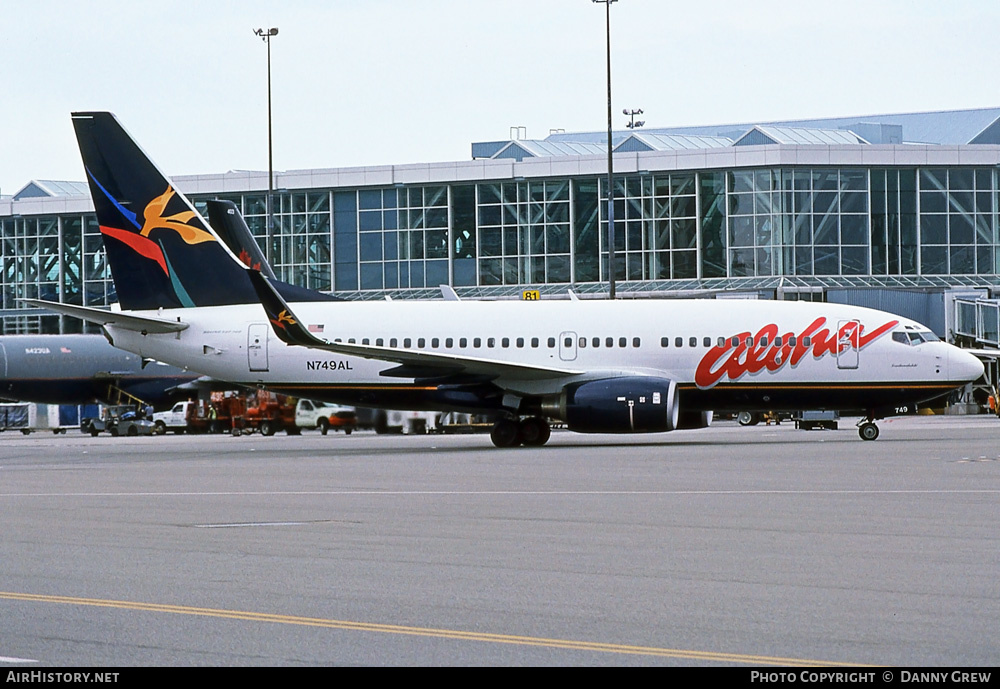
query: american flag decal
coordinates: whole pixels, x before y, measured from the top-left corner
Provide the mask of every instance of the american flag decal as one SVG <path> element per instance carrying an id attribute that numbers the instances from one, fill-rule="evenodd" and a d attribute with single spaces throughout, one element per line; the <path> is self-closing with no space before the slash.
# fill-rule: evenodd
<path id="1" fill-rule="evenodd" d="M 312 333 L 322 333 L 324 330 L 324 325 L 320 324 L 308 324 L 308 331 Z"/>

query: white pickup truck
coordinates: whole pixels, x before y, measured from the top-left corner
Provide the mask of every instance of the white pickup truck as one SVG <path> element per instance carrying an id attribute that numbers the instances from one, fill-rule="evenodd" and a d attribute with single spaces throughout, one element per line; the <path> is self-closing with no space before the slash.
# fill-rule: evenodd
<path id="1" fill-rule="evenodd" d="M 330 430 L 342 430 L 349 436 L 357 425 L 356 414 L 353 408 L 305 399 L 300 399 L 296 405 L 295 420 L 295 425 L 300 428 L 319 429 L 324 436 Z"/>
<path id="2" fill-rule="evenodd" d="M 187 430 L 187 418 L 188 408 L 195 403 L 192 401 L 182 401 L 176 403 L 169 411 L 161 412 L 157 412 L 153 414 L 153 435 L 164 435 L 168 430 L 178 434 L 183 433 Z"/>

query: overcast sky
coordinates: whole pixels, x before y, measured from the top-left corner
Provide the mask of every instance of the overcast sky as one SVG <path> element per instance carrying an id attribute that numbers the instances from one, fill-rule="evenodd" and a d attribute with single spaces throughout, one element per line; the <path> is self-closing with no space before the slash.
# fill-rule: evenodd
<path id="1" fill-rule="evenodd" d="M 277 170 L 470 159 L 470 143 L 509 138 L 511 125 L 526 126 L 528 138 L 544 138 L 552 127 L 582 132 L 606 129 L 605 8 L 588 0 L 172 0 L 168 4 L 115 0 L 0 0 L 0 193 L 13 194 L 31 179 L 84 179 L 68 113 L 74 110 L 111 110 L 168 175 L 267 168 L 266 47 L 251 29 L 279 27 L 272 44 L 274 159 Z M 897 0 L 821 2 L 620 0 L 611 6 L 613 94 L 616 130 L 624 127 L 623 108 L 644 108 L 647 128 L 998 106 L 1000 3 L 995 0 Z"/>

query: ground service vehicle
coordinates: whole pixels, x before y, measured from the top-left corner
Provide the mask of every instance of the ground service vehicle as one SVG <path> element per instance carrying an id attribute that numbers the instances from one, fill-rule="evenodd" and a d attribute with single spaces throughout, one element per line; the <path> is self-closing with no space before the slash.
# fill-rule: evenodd
<path id="1" fill-rule="evenodd" d="M 357 426 L 357 416 L 353 408 L 305 399 L 301 399 L 297 402 L 295 414 L 295 425 L 300 428 L 317 429 L 325 436 L 330 430 L 340 430 L 350 435 Z"/>

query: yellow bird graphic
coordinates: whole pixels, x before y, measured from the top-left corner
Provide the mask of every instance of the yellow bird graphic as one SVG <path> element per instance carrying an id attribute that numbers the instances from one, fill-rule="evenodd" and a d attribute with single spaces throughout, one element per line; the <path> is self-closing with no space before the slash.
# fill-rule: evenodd
<path id="1" fill-rule="evenodd" d="M 176 231 L 185 243 L 192 245 L 215 240 L 214 236 L 207 232 L 194 226 L 187 224 L 196 214 L 192 211 L 186 211 L 165 217 L 163 215 L 169 202 L 176 193 L 169 185 L 164 193 L 150 201 L 144 210 L 144 223 L 140 233 L 143 237 L 148 237 L 152 230 L 161 228 Z"/>

